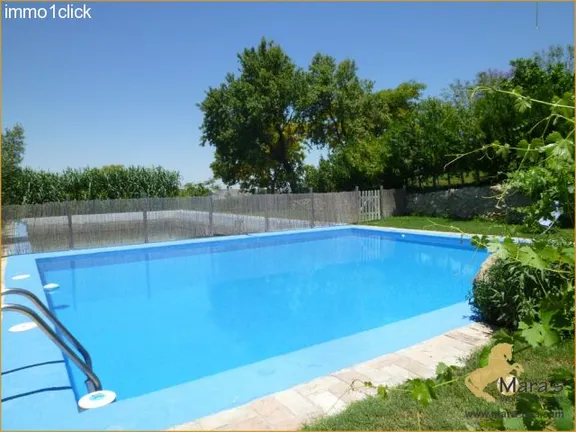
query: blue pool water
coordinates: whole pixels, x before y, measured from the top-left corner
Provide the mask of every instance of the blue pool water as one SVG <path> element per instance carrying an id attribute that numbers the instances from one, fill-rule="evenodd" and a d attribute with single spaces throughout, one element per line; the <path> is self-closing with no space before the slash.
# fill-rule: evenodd
<path id="1" fill-rule="evenodd" d="M 418 236 L 408 236 L 376 231 L 345 230 L 331 232 L 249 238 L 216 243 L 203 243 L 41 259 L 37 262 L 43 284 L 56 283 L 61 287 L 47 294 L 50 307 L 92 355 L 95 370 L 106 389 L 112 389 L 123 400 L 216 374 L 266 359 L 382 326 L 464 301 L 474 276 L 486 255 L 459 239 Z M 67 364 L 76 396 L 86 395 L 85 378 L 75 366 Z"/>

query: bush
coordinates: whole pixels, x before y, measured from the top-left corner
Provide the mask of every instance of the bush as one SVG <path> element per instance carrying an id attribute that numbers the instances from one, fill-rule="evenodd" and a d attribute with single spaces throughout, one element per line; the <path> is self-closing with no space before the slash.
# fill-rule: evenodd
<path id="1" fill-rule="evenodd" d="M 539 270 L 509 259 L 496 259 L 483 275 L 474 281 L 470 302 L 474 309 L 487 323 L 501 327 L 516 329 L 521 321 L 531 320 L 537 315 L 542 299 L 553 299 L 562 296 L 566 287 L 567 280 L 563 275 L 547 270 Z"/>

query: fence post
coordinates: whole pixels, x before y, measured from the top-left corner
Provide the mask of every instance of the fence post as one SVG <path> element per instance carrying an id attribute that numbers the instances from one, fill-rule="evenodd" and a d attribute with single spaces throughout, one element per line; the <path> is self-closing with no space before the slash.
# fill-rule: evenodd
<path id="1" fill-rule="evenodd" d="M 406 185 L 403 185 L 401 196 L 402 198 L 401 204 L 402 203 L 401 209 L 398 215 L 401 216 L 405 215 L 406 211 L 407 203 L 407 189 Z"/>
<path id="2" fill-rule="evenodd" d="M 213 218 L 214 206 L 213 195 L 210 195 L 209 198 L 209 235 L 211 236 L 215 235 L 214 234 Z"/>
<path id="3" fill-rule="evenodd" d="M 361 210 L 362 212 L 361 203 L 361 194 L 357 185 L 355 188 L 356 198 L 357 210 L 357 214 L 356 223 L 360 223 L 361 221 Z"/>
<path id="4" fill-rule="evenodd" d="M 380 214 L 379 215 L 379 219 L 381 219 L 385 217 L 384 214 L 385 214 L 384 201 L 384 190 L 383 186 L 380 186 L 380 206 L 379 210 Z"/>
<path id="5" fill-rule="evenodd" d="M 74 247 L 73 230 L 72 218 L 72 214 L 71 201 L 68 200 L 66 203 L 67 214 L 68 226 L 68 243 L 69 249 L 73 249 Z"/>
<path id="6" fill-rule="evenodd" d="M 313 228 L 314 228 L 315 224 L 315 212 L 314 193 L 312 188 L 310 188 L 310 192 L 311 208 L 311 214 L 310 227 Z"/>
<path id="7" fill-rule="evenodd" d="M 264 204 L 265 210 L 264 208 L 265 216 L 265 232 L 268 232 L 270 228 L 269 225 L 270 221 L 269 220 L 269 210 L 270 212 L 269 205 L 269 197 L 268 190 L 265 192 L 267 192 L 264 196 Z"/>
<path id="8" fill-rule="evenodd" d="M 148 233 L 148 222 L 147 218 L 148 206 L 148 197 L 144 197 L 142 201 L 143 222 L 144 238 L 144 242 L 147 243 L 149 242 Z"/>

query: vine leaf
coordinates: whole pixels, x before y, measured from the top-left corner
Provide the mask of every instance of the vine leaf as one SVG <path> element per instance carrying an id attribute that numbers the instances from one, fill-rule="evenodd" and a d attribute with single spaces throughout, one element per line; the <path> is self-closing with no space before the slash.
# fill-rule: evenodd
<path id="1" fill-rule="evenodd" d="M 449 366 L 442 362 L 437 365 L 436 370 L 436 381 L 439 383 L 450 381 L 454 379 L 455 373 L 459 368 L 455 366 Z"/>
<path id="2" fill-rule="evenodd" d="M 542 332 L 542 327 L 543 327 L 540 323 L 536 323 L 528 324 L 525 322 L 521 322 L 519 325 L 522 337 L 525 339 L 530 346 L 535 347 L 540 346 L 543 339 Z"/>
<path id="3" fill-rule="evenodd" d="M 549 319 L 550 320 L 552 315 L 545 311 L 541 312 L 542 322 L 536 322 L 529 324 L 525 322 L 521 322 L 519 326 L 522 337 L 527 341 L 530 346 L 535 347 L 542 345 L 549 347 L 558 343 L 560 339 L 559 333 L 551 327 Z"/>
<path id="4" fill-rule="evenodd" d="M 388 396 L 388 387 L 381 385 L 380 384 L 377 388 L 377 395 L 382 399 L 386 399 Z"/>
<path id="5" fill-rule="evenodd" d="M 430 379 L 425 380 L 418 378 L 409 381 L 410 391 L 412 398 L 426 407 L 430 404 L 431 400 L 436 399 L 436 395 L 434 389 L 434 381 Z"/>
<path id="6" fill-rule="evenodd" d="M 518 251 L 518 259 L 522 264 L 542 270 L 546 270 L 546 264 L 539 254 L 530 246 L 521 246 Z"/>

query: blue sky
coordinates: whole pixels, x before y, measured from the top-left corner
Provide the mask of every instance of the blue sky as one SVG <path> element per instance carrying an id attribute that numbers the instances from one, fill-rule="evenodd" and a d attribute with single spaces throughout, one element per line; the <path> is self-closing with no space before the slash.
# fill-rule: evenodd
<path id="1" fill-rule="evenodd" d="M 57 171 L 67 167 L 98 166 L 109 164 L 159 165 L 180 171 L 185 181 L 202 181 L 211 177 L 212 148 L 199 146 L 202 116 L 196 104 L 202 100 L 208 87 L 220 84 L 226 73 L 237 71 L 237 53 L 246 47 L 255 46 L 263 36 L 278 42 L 299 66 L 306 67 L 316 51 L 341 59 L 356 59 L 361 77 L 374 80 L 377 88 L 389 88 L 411 79 L 426 83 L 428 95 L 437 95 L 456 79 L 472 79 L 478 71 L 489 69 L 507 69 L 509 60 L 545 49 L 552 44 L 571 44 L 574 39 L 574 3 L 539 3 L 539 29 L 536 29 L 536 3 L 497 3 L 195 3 L 146 3 L 90 4 L 92 20 L 3 20 L 2 127 L 7 128 L 19 121 L 26 129 L 27 147 L 24 165 Z M 314 152 L 307 158 L 314 164 L 320 153 Z"/>

